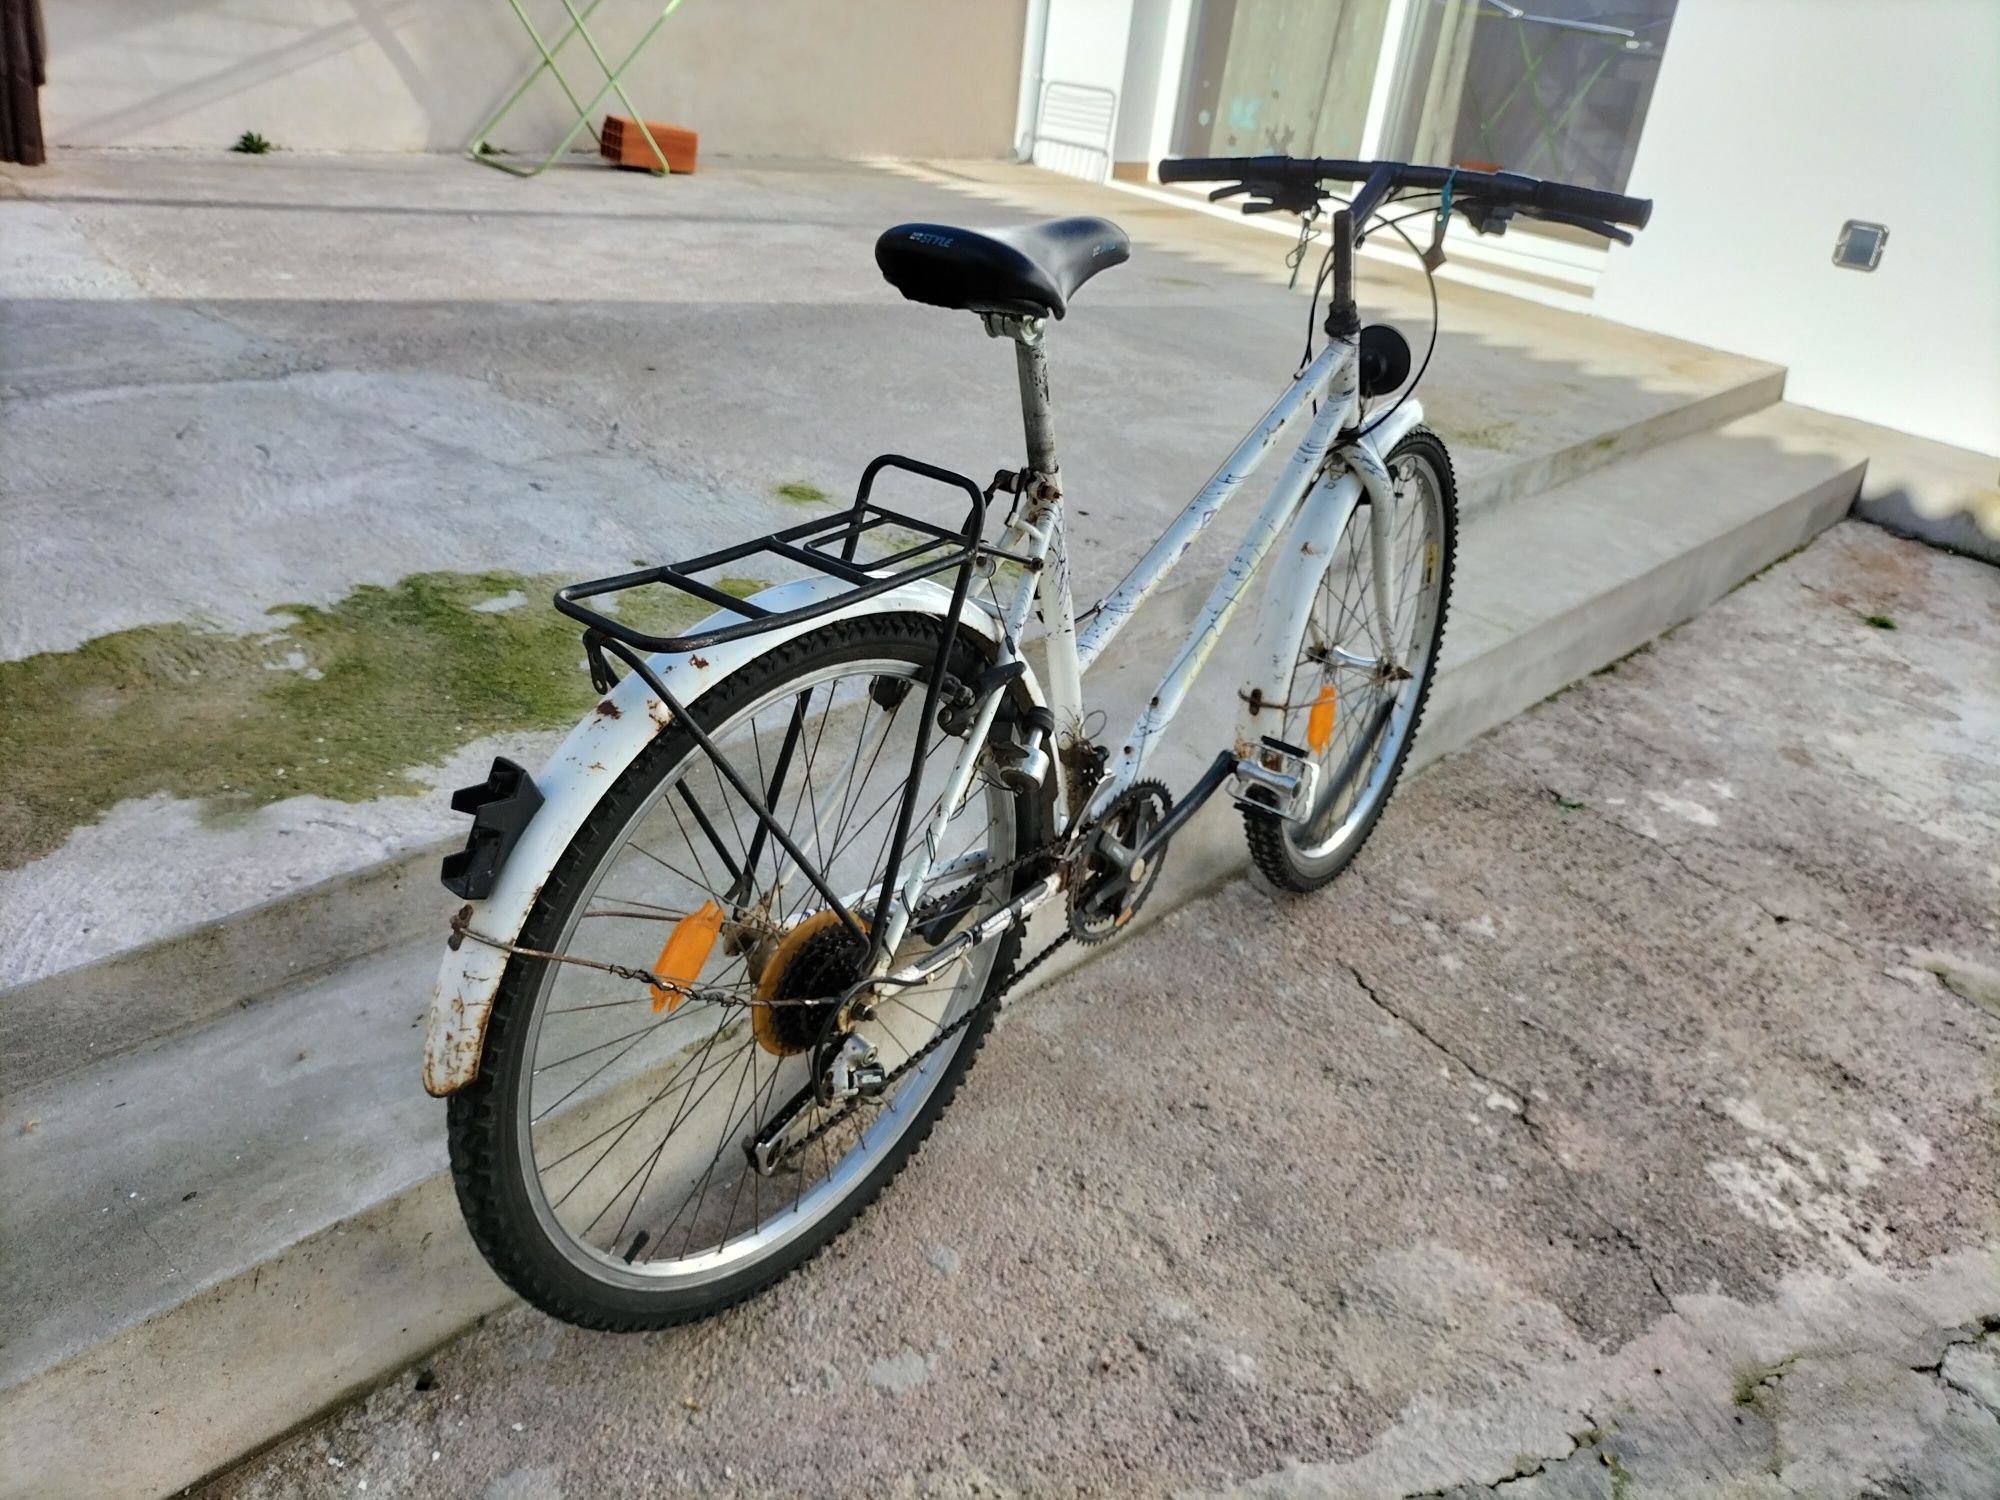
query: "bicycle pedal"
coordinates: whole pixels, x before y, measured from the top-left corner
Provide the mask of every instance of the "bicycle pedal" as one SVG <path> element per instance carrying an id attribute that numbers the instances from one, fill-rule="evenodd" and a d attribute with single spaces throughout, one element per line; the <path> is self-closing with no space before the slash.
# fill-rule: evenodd
<path id="1" fill-rule="evenodd" d="M 1290 821 L 1303 821 L 1310 813 L 1316 800 L 1319 767 L 1307 751 L 1270 736 L 1264 736 L 1255 755 L 1238 759 L 1232 795 L 1237 804 L 1275 813 Z"/>

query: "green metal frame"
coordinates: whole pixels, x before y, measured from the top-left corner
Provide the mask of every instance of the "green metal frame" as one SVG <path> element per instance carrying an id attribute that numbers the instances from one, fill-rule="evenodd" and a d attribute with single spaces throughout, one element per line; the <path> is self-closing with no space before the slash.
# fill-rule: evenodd
<path id="1" fill-rule="evenodd" d="M 507 0 L 542 59 L 475 134 L 467 148 L 468 155 L 482 163 L 523 178 L 537 177 L 568 150 L 577 135 L 590 127 L 590 117 L 609 94 L 615 94 L 646 141 L 659 164 L 653 175 L 667 175 L 667 162 L 646 121 L 625 92 L 620 79 L 680 4 L 682 0 L 668 0 L 661 12 L 614 69 L 586 25 L 605 0 L 590 0 L 579 12 L 573 0 L 560 0 L 571 25 L 552 46 L 548 45 L 524 9 L 521 0 Z M 491 144 L 489 136 L 545 71 L 554 77 L 578 117 L 549 156 L 533 167 L 516 166 L 500 158 L 506 153 Z M 557 54 L 578 35 L 605 75 L 605 81 L 587 103 L 580 102 L 557 64 Z"/>
<path id="2" fill-rule="evenodd" d="M 1495 18 L 1510 21 L 1521 54 L 1523 73 L 1501 101 L 1477 125 L 1483 150 L 1497 161 L 1492 132 L 1525 89 L 1537 120 L 1538 141 L 1534 149 L 1510 169 L 1526 173 L 1546 152 L 1556 173 L 1563 173 L 1562 132 L 1604 72 L 1622 56 L 1657 53 L 1657 47 L 1633 31 L 1600 23 L 1573 23 L 1567 19 L 1526 14 L 1498 0 L 1481 0 L 1480 19 Z M 1543 66 L 1565 35 L 1578 35 L 1608 48 L 1557 114 L 1553 114 L 1539 87 Z M 1530 25 L 1548 27 L 1550 35 L 1538 51 L 1530 49 L 1526 28 Z"/>

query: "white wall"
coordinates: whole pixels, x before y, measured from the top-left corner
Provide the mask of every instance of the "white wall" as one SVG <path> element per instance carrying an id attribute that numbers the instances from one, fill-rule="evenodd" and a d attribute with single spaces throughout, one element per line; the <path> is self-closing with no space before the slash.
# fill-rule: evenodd
<path id="1" fill-rule="evenodd" d="M 1134 0 L 1051 0 L 1043 65 L 1043 79 L 1122 90 Z"/>
<path id="2" fill-rule="evenodd" d="M 46 133 L 56 145 L 223 147 L 248 128 L 301 150 L 458 150 L 537 59 L 527 36 L 501 0 L 56 0 L 44 6 L 49 34 L 49 83 L 42 96 Z M 1012 149 L 1026 0 L 686 0 L 626 76 L 627 91 L 642 113 L 698 129 L 705 153 L 807 156 L 1005 156 Z M 554 82 L 544 77 L 499 134 L 500 143 L 524 151 L 553 147 L 571 121 Z M 653 2 L 605 5 L 592 24 L 609 57 L 618 58 L 660 8 Z M 586 100 L 602 78 L 579 40 L 559 54 L 567 74 Z M 551 43 L 562 31 L 557 0 L 524 0 L 529 13 Z"/>
<path id="3" fill-rule="evenodd" d="M 1177 108 L 1191 23 L 1193 0 L 1133 0 L 1130 38 L 1124 73 L 1114 157 L 1117 161 L 1145 163 L 1150 169 L 1168 150 Z"/>
<path id="4" fill-rule="evenodd" d="M 1790 401 L 2000 455 L 2000 0 L 1681 0 L 1629 188 L 1657 200 L 1652 226 L 1609 258 L 1594 310 L 1620 321 L 1785 364 Z M 1887 224 L 1891 234 L 1878 270 L 1865 274 L 1837 268 L 1829 261 L 1842 222 L 1850 217 Z"/>
<path id="5" fill-rule="evenodd" d="M 1115 143 L 1119 126 L 1134 0 L 1049 0 L 1040 84 L 1058 83 L 1083 85 L 1106 90 L 1117 100 L 1106 134 L 1100 135 L 1102 100 L 1086 101 L 1080 117 L 1072 95 L 1044 118 L 1039 101 L 1034 119 L 1041 125 L 1032 159 L 1046 168 L 1099 181 L 1109 173 L 1116 158 Z"/>

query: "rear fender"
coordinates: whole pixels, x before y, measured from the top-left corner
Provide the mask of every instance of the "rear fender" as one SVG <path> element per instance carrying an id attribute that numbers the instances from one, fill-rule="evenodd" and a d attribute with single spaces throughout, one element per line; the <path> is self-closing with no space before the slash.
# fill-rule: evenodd
<path id="1" fill-rule="evenodd" d="M 671 713 L 637 673 L 628 673 L 574 728 L 534 779 L 544 799 L 512 848 L 488 897 L 463 906 L 465 927 L 504 943 L 516 940 L 550 872 L 602 796 L 671 719 Z M 444 954 L 429 1008 L 422 1079 L 428 1093 L 442 1098 L 477 1076 L 487 1022 L 508 955 L 499 948 L 468 938 Z M 653 655 L 647 664 L 684 705 L 691 705 L 726 678 L 785 641 L 856 615 L 887 612 L 920 613 L 942 618 L 949 614 L 950 591 L 921 580 L 808 621 L 690 653 Z M 852 586 L 831 578 L 807 578 L 766 589 L 751 598 L 773 614 L 794 609 Z M 1000 627 L 982 609 L 966 607 L 960 629 L 997 643 Z M 1032 668 L 1020 680 L 1035 705 L 1045 702 Z M 736 623 L 738 616 L 721 612 L 692 631 Z"/>

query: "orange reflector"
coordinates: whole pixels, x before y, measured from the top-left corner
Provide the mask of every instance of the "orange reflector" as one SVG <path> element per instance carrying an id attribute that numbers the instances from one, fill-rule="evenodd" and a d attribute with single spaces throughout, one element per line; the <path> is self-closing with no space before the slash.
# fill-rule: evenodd
<path id="1" fill-rule="evenodd" d="M 678 921 L 669 936 L 652 971 L 657 976 L 652 1005 L 653 1012 L 672 1011 L 688 994 L 714 946 L 723 917 L 722 908 L 712 900 Z"/>
<path id="2" fill-rule="evenodd" d="M 1323 683 L 1309 710 L 1306 739 L 1310 749 L 1316 753 L 1324 750 L 1330 741 L 1335 722 L 1336 694 L 1332 683 Z"/>

